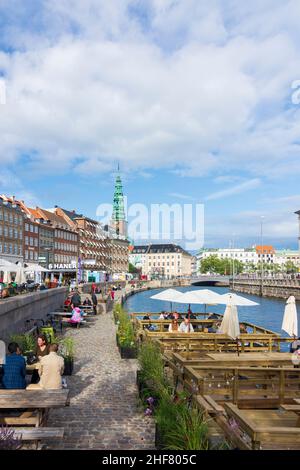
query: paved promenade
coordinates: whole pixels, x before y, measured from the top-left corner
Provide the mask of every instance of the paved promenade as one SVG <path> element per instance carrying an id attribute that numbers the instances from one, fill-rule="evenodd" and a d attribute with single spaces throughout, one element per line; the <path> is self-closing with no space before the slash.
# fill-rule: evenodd
<path id="1" fill-rule="evenodd" d="M 136 370 L 138 361 L 121 359 L 115 341 L 116 328 L 111 313 L 99 315 L 88 321 L 88 325 L 77 329 L 69 329 L 67 334 L 75 338 L 76 350 L 75 365 L 73 375 L 67 378 L 71 399 L 70 407 L 50 411 L 48 426 L 63 426 L 65 430 L 65 437 L 62 441 L 48 442 L 47 449 L 154 449 L 154 427 L 153 422 L 144 417 L 143 410 L 137 408 Z"/>

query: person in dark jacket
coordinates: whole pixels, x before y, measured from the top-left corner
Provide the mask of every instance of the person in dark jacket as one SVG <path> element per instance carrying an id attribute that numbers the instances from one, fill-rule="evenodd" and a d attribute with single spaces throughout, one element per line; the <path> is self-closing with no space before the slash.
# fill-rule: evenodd
<path id="1" fill-rule="evenodd" d="M 6 362 L 3 366 L 3 373 L 2 382 L 5 389 L 26 389 L 26 379 L 25 381 L 26 373 L 26 365 L 24 357 L 22 357 L 20 349 L 18 344 L 12 341 L 8 346 L 9 355 L 6 356 Z"/>
<path id="2" fill-rule="evenodd" d="M 71 304 L 75 307 L 79 307 L 81 304 L 81 298 L 78 292 L 78 290 L 76 290 L 71 299 Z"/>
<path id="3" fill-rule="evenodd" d="M 93 307 L 94 314 L 96 315 L 97 313 L 97 306 L 98 302 L 96 294 L 93 292 L 91 295 Z"/>

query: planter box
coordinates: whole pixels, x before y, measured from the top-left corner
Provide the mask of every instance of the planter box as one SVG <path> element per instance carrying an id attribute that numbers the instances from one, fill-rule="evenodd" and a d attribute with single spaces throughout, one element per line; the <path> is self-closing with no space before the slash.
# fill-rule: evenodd
<path id="1" fill-rule="evenodd" d="M 163 442 L 161 434 L 158 426 L 156 422 L 155 427 L 155 448 L 158 450 L 163 450 Z"/>
<path id="2" fill-rule="evenodd" d="M 123 347 L 118 344 L 119 351 L 122 359 L 133 359 L 137 358 L 137 352 L 136 348 L 128 347 Z"/>
<path id="3" fill-rule="evenodd" d="M 69 376 L 72 375 L 74 362 L 73 359 L 68 359 L 64 358 L 64 371 L 63 375 Z"/>

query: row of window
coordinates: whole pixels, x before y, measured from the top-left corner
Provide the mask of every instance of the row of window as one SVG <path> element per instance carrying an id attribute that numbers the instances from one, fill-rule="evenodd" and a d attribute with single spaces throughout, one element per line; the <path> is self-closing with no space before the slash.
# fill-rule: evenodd
<path id="1" fill-rule="evenodd" d="M 65 243 L 55 242 L 55 249 L 62 250 L 62 251 L 77 252 L 77 245 L 72 245 Z"/>
<path id="2" fill-rule="evenodd" d="M 25 260 L 33 260 L 37 261 L 38 259 L 38 254 L 37 252 L 25 250 Z"/>
<path id="3" fill-rule="evenodd" d="M 37 247 L 38 245 L 38 238 L 36 238 L 25 236 L 25 245 L 29 246 L 33 246 Z"/>
<path id="4" fill-rule="evenodd" d="M 22 255 L 22 246 L 10 243 L 4 243 L 0 242 L 0 253 L 7 253 L 17 255 Z"/>
<path id="5" fill-rule="evenodd" d="M 2 236 L 11 238 L 22 239 L 23 234 L 22 230 L 19 231 L 18 229 L 11 227 L 0 225 L 0 236 Z"/>
<path id="6" fill-rule="evenodd" d="M 77 240 L 77 234 L 72 233 L 64 231 L 58 230 L 56 228 L 55 233 L 55 237 L 67 240 L 76 242 Z"/>
<path id="7" fill-rule="evenodd" d="M 63 255 L 55 254 L 54 259 L 56 263 L 66 263 L 70 264 L 74 259 L 74 257 L 73 256 Z"/>
<path id="8" fill-rule="evenodd" d="M 23 217 L 13 213 L 9 211 L 4 211 L 0 209 L 0 220 L 4 220 L 5 222 L 9 222 L 10 224 L 21 225 L 23 224 Z"/>
<path id="9" fill-rule="evenodd" d="M 53 238 L 54 238 L 54 232 L 53 230 L 49 230 L 42 228 L 40 228 L 40 237 Z"/>
<path id="10" fill-rule="evenodd" d="M 163 255 L 165 256 L 161 256 L 163 260 L 164 259 L 167 258 L 167 259 L 171 258 L 174 259 L 175 257 L 175 255 Z M 179 259 L 181 255 L 179 254 L 177 255 L 176 255 L 178 259 Z M 148 255 L 149 259 L 152 259 L 152 255 Z M 156 255 L 153 255 L 153 259 L 156 259 Z M 159 256 L 158 254 L 157 259 L 160 259 L 160 255 Z"/>
<path id="11" fill-rule="evenodd" d="M 157 264 L 154 262 L 153 263 L 154 268 L 156 266 L 165 266 L 165 263 L 163 262 L 162 261 L 161 265 L 159 261 Z M 167 261 L 166 266 L 170 266 L 170 263 L 168 262 Z M 180 266 L 180 261 L 177 262 L 178 266 Z M 173 263 L 172 261 L 171 266 L 174 266 L 174 262 Z M 147 263 L 150 265 L 148 266 L 151 266 L 151 262 Z"/>
<path id="12" fill-rule="evenodd" d="M 38 233 L 38 227 L 37 225 L 33 225 L 31 224 L 25 223 L 25 231 L 34 233 Z"/>

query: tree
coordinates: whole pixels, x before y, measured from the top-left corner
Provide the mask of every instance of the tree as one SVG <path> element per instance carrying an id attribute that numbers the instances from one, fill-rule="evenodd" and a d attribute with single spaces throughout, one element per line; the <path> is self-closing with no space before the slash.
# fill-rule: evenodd
<path id="1" fill-rule="evenodd" d="M 129 273 L 135 274 L 140 273 L 140 269 L 139 269 L 136 267 L 131 263 L 129 263 Z"/>
<path id="2" fill-rule="evenodd" d="M 298 271 L 298 269 L 295 264 L 291 261 L 287 261 L 284 266 L 285 271 L 288 273 L 297 273 Z"/>

